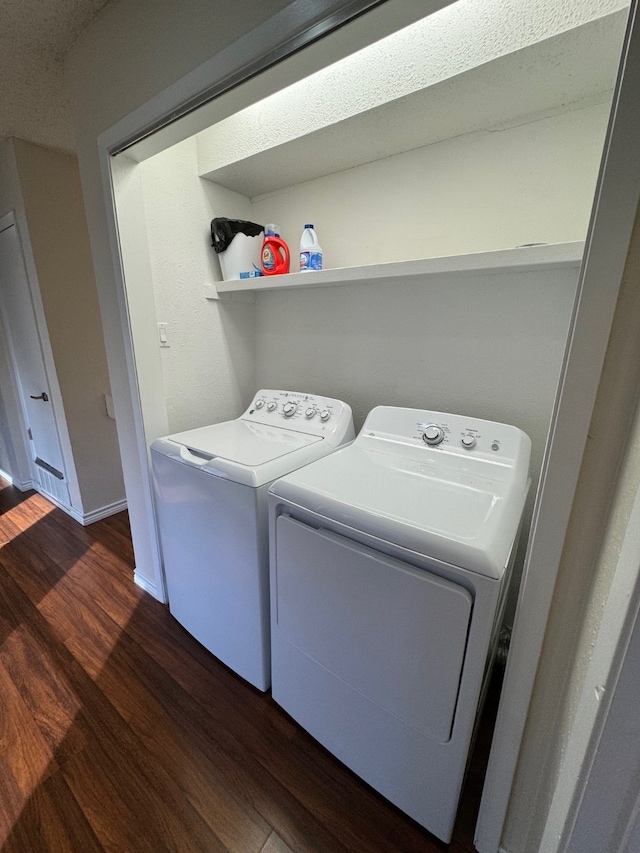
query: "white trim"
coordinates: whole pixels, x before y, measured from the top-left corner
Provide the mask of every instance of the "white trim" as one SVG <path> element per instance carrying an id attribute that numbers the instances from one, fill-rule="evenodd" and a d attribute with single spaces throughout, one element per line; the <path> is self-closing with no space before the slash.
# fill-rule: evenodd
<path id="1" fill-rule="evenodd" d="M 100 136 L 98 141 L 101 176 L 106 206 L 106 221 L 113 265 L 116 301 L 113 306 L 113 293 L 100 294 L 101 298 L 110 300 L 106 312 L 103 307 L 103 314 L 116 315 L 117 329 L 114 324 L 105 330 L 112 390 L 118 414 L 117 423 L 127 501 L 130 508 L 130 521 L 136 559 L 136 582 L 161 601 L 165 600 L 164 584 L 160 546 L 155 518 L 148 446 L 134 350 L 115 205 L 111 157 Z M 117 361 L 117 376 L 113 375 L 113 361 Z M 150 440 L 169 431 L 167 426 Z"/>
<path id="2" fill-rule="evenodd" d="M 0 477 L 16 488 L 21 491 L 35 490 L 35 484 L 33 480 L 22 481 L 18 480 L 3 469 L 0 469 Z"/>
<path id="3" fill-rule="evenodd" d="M 123 510 L 127 509 L 127 503 L 125 499 L 102 507 L 87 513 L 81 513 L 76 508 L 65 505 L 53 496 L 43 491 L 40 486 L 36 481 L 31 480 L 24 482 L 17 481 L 6 472 L 0 468 L 0 478 L 2 478 L 21 491 L 26 491 L 33 490 L 39 494 L 55 506 L 63 511 L 83 526 L 87 526 L 99 520 L 112 516 Z"/>
<path id="4" fill-rule="evenodd" d="M 99 520 L 109 517 L 127 509 L 127 500 L 120 500 L 87 513 L 82 514 L 81 523 L 86 526 Z"/>
<path id="5" fill-rule="evenodd" d="M 143 589 L 162 603 L 166 603 L 167 599 L 163 596 L 161 596 L 157 586 L 145 576 L 140 574 L 137 569 L 134 572 L 134 581 L 136 585 Z"/>
<path id="6" fill-rule="evenodd" d="M 401 8 L 385 0 L 295 0 L 287 6 L 219 52 L 126 116 L 98 137 L 98 146 L 115 154 L 135 145 L 134 159 L 144 160 L 214 123 L 211 117 L 202 107 L 210 105 L 223 93 L 231 90 L 329 33 L 361 16 L 375 15 L 378 26 L 385 28 L 385 35 L 450 5 L 454 0 L 405 0 Z M 367 24 L 358 32 L 349 31 L 349 40 L 342 41 L 340 50 L 352 53 L 373 40 Z M 341 58 L 327 53 L 324 42 L 318 54 L 322 67 Z M 271 92 L 261 91 L 260 98 Z M 305 73 L 312 73 L 308 66 Z"/>
<path id="7" fill-rule="evenodd" d="M 640 29 L 635 23 L 636 0 L 634 0 L 596 193 L 572 323 L 540 479 L 508 661 L 474 842 L 479 853 L 495 853 L 500 843 L 569 518 L 632 231 L 640 197 L 640 161 L 637 157 L 637 140 L 640 133 L 640 106 L 637 99 L 640 83 L 640 61 L 635 57 L 640 47 Z"/>
<path id="8" fill-rule="evenodd" d="M 637 674 L 640 663 L 640 624 L 638 610 L 638 582 L 616 652 L 610 681 L 607 685 L 608 699 L 603 704 L 590 746 L 590 751 L 575 805 L 575 811 L 570 817 L 571 826 L 566 845 L 560 848 L 567 853 L 627 853 L 638 850 L 638 819 L 640 796 L 638 792 L 639 730 L 638 705 L 640 690 Z M 637 577 L 639 553 L 636 541 L 633 556 Z"/>
<path id="9" fill-rule="evenodd" d="M 0 478 L 4 479 L 5 480 L 11 485 L 15 485 L 14 478 L 7 472 L 5 470 L 0 468 Z"/>
<path id="10" fill-rule="evenodd" d="M 23 482 L 12 479 L 12 485 L 21 491 L 36 490 L 36 484 L 31 480 Z"/>
<path id="11" fill-rule="evenodd" d="M 565 749 L 566 760 L 561 769 L 560 780 L 576 780 L 573 801 L 568 808 L 563 808 L 563 802 L 552 802 L 541 846 L 543 850 L 577 851 L 572 836 L 576 828 L 582 837 L 578 853 L 587 853 L 584 844 L 585 827 L 578 822 L 589 823 L 581 811 L 589 785 L 593 788 L 590 795 L 592 801 L 611 804 L 611 791 L 605 788 L 597 795 L 599 779 L 590 777 L 611 711 L 623 666 L 630 664 L 630 658 L 626 658 L 634 631 L 640 632 L 638 613 L 640 609 L 640 491 L 635 497 L 617 562 L 616 571 L 604 611 L 576 713 L 580 726 L 574 726 Z M 611 814 L 591 826 L 593 853 L 614 849 L 605 845 L 606 829 L 611 829 Z M 623 778 L 623 768 L 619 767 L 618 785 L 626 782 L 629 787 L 625 794 L 637 789 L 637 781 L 634 770 L 631 778 Z M 627 752 L 632 757 L 635 739 L 630 739 Z M 621 809 L 628 797 L 622 797 L 619 804 Z M 633 758 L 633 764 L 637 763 L 637 753 Z M 557 838 L 563 839 L 558 847 Z"/>

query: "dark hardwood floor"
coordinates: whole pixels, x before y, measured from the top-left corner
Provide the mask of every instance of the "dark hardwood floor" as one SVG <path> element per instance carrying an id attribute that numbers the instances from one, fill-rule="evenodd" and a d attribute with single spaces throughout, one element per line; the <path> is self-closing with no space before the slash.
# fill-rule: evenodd
<path id="1" fill-rule="evenodd" d="M 318 745 L 266 696 L 249 686 L 213 658 L 174 621 L 167 609 L 133 584 L 133 551 L 125 512 L 84 528 L 35 493 L 21 493 L 0 479 L 0 846 L 4 853 L 52 853 L 233 851 L 237 853 L 331 853 L 384 851 L 465 853 L 473 850 L 472 836 L 491 727 L 490 714 L 481 729 L 453 840 L 449 846 L 440 843 L 369 788 Z"/>

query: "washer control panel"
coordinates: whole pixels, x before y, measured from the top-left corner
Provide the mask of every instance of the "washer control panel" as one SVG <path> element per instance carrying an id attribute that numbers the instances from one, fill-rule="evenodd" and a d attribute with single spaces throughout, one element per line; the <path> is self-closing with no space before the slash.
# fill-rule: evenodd
<path id="1" fill-rule="evenodd" d="M 313 435 L 324 436 L 336 434 L 347 434 L 350 429 L 353 438 L 353 428 L 351 408 L 343 401 L 307 393 L 278 390 L 260 390 L 255 396 L 247 411 L 242 415 L 242 419 L 291 429 Z"/>

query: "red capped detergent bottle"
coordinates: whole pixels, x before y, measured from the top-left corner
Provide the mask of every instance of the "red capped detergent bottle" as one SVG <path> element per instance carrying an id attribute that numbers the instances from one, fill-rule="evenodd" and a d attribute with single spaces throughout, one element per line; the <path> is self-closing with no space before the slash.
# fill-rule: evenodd
<path id="1" fill-rule="evenodd" d="M 289 272 L 290 266 L 290 254 L 289 249 L 285 241 L 280 238 L 278 225 L 273 224 L 269 224 L 265 226 L 265 234 L 262 248 L 261 265 L 264 275 L 268 275 L 285 274 Z"/>

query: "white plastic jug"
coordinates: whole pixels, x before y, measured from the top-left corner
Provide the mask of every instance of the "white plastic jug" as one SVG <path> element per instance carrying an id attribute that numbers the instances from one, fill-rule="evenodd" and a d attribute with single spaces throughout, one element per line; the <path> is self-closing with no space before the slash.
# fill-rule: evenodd
<path id="1" fill-rule="evenodd" d="M 323 266 L 323 258 L 322 249 L 319 243 L 313 224 L 305 224 L 300 243 L 300 272 L 322 270 Z"/>

